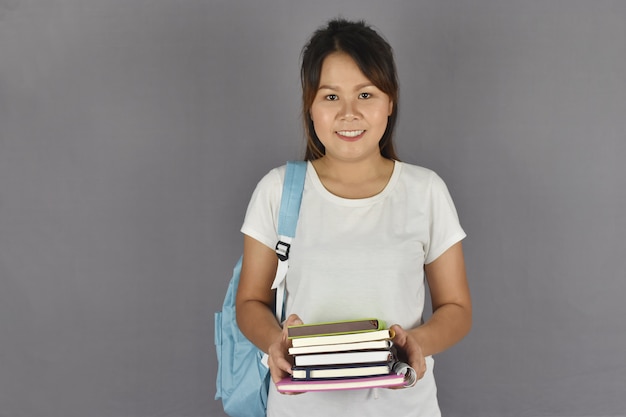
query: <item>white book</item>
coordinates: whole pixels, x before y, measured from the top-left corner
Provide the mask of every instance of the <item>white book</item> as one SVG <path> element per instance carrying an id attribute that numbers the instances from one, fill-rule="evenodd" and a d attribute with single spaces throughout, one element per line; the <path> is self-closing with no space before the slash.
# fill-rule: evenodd
<path id="1" fill-rule="evenodd" d="M 292 368 L 292 380 L 315 380 L 322 379 L 345 378 L 350 378 L 388 375 L 391 371 L 392 362 L 386 363 L 375 363 L 369 364 L 317 366 L 297 367 Z"/>
<path id="2" fill-rule="evenodd" d="M 368 341 L 379 340 L 392 339 L 394 335 L 394 332 L 388 329 L 373 331 L 357 333 L 324 336 L 304 337 L 291 339 L 292 347 L 315 346 L 333 344 L 351 343 Z"/>
<path id="3" fill-rule="evenodd" d="M 393 356 L 391 352 L 387 350 L 374 350 L 370 351 L 345 352 L 335 353 L 327 353 L 317 354 L 299 355 L 294 357 L 295 366 L 327 365 L 348 364 L 380 362 L 387 362 L 392 360 Z"/>
<path id="4" fill-rule="evenodd" d="M 392 342 L 389 340 L 373 340 L 375 341 L 358 342 L 352 343 L 334 344 L 310 346 L 294 347 L 289 348 L 289 354 L 293 355 L 297 355 L 315 353 L 341 352 L 346 351 L 388 349 L 392 346 Z"/>
<path id="5" fill-rule="evenodd" d="M 319 391 L 345 390 L 381 387 L 390 387 L 392 386 L 401 387 L 405 385 L 405 381 L 403 376 L 392 373 L 384 376 L 333 380 L 293 381 L 289 376 L 276 383 L 276 386 L 279 392 L 296 392 Z"/>

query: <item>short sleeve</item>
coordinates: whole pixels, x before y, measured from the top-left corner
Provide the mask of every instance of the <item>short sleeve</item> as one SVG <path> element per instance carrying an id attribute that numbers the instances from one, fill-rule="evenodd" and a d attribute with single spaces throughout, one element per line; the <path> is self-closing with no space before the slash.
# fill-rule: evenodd
<path id="1" fill-rule="evenodd" d="M 447 187 L 442 179 L 437 175 L 433 173 L 430 190 L 430 240 L 426 251 L 425 264 L 429 264 L 435 260 L 454 244 L 462 240 L 466 235 L 460 224 L 456 209 Z"/>
<path id="2" fill-rule="evenodd" d="M 251 237 L 269 247 L 273 250 L 278 240 L 277 229 L 278 214 L 280 205 L 280 200 L 285 172 L 285 167 L 280 167 L 272 170 L 261 179 L 257 185 L 250 199 L 242 227 L 241 232 Z"/>

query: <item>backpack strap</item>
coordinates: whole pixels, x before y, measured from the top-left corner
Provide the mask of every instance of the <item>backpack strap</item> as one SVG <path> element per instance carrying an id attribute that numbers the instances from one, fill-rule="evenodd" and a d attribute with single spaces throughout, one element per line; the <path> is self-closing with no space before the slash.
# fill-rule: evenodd
<path id="1" fill-rule="evenodd" d="M 307 161 L 288 161 L 286 171 L 281 198 L 281 203 L 279 212 L 278 229 L 279 240 L 276 246 L 275 250 L 279 260 L 276 275 L 271 288 L 276 290 L 275 315 L 279 322 L 283 322 L 285 293 L 285 278 L 287 273 L 289 253 L 292 240 L 295 236 L 302 196 L 306 174 Z"/>

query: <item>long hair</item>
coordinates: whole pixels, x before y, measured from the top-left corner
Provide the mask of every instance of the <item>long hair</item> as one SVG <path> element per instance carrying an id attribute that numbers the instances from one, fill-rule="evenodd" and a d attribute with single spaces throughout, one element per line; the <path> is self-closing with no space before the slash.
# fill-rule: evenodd
<path id="1" fill-rule="evenodd" d="M 307 145 L 305 155 L 305 160 L 315 160 L 325 155 L 325 149 L 315 132 L 313 121 L 310 114 L 311 108 L 319 87 L 322 66 L 325 58 L 332 53 L 339 52 L 349 55 L 355 62 L 363 74 L 378 88 L 386 94 L 393 102 L 392 112 L 388 119 L 387 127 L 379 143 L 380 152 L 383 157 L 394 160 L 398 160 L 392 139 L 398 112 L 398 84 L 396 68 L 392 49 L 385 39 L 363 21 L 354 22 L 339 18 L 329 21 L 327 25 L 317 30 L 303 49 L 301 71 L 302 99 L 303 103 L 302 112 Z"/>

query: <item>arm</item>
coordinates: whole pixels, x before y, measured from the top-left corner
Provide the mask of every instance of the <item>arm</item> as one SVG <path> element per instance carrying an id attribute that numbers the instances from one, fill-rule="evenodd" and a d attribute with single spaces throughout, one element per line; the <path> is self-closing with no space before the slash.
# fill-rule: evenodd
<path id="1" fill-rule="evenodd" d="M 459 241 L 430 264 L 425 265 L 426 276 L 430 290 L 433 312 L 431 318 L 423 325 L 410 331 L 421 346 L 425 356 L 433 355 L 442 352 L 458 342 L 469 333 L 472 323 L 472 309 L 470 293 L 467 281 L 462 246 Z"/>
<path id="2" fill-rule="evenodd" d="M 286 335 L 274 315 L 274 291 L 270 288 L 275 276 L 277 265 L 277 257 L 275 251 L 245 234 L 244 239 L 244 250 L 242 267 L 236 302 L 237 323 L 242 333 L 260 349 L 269 354 L 270 371 L 275 382 L 291 373 L 291 364 L 287 359 L 287 353 L 288 345 Z M 299 320 L 295 315 L 289 317 L 285 324 L 296 324 Z"/>
<path id="3" fill-rule="evenodd" d="M 423 376 L 425 369 L 424 357 L 440 353 L 458 342 L 470 331 L 472 320 L 472 308 L 469 288 L 467 282 L 462 245 L 459 241 L 434 261 L 424 266 L 432 300 L 433 314 L 427 322 L 416 328 L 405 331 L 396 325 L 392 326 L 396 332 L 395 344 L 405 352 L 410 364 L 415 368 L 419 376 Z"/>

